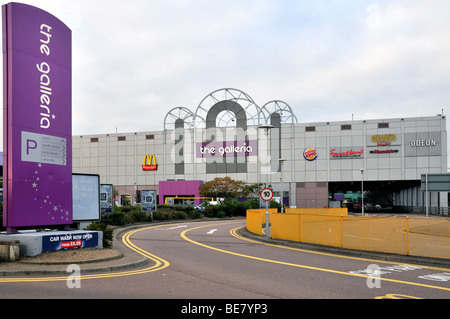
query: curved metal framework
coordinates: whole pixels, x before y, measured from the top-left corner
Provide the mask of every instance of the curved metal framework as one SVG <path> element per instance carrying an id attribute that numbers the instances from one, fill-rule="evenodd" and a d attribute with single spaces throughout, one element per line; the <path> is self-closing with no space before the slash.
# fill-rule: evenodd
<path id="1" fill-rule="evenodd" d="M 264 115 L 259 107 L 249 95 L 240 90 L 229 88 L 225 88 L 214 91 L 204 98 L 199 104 L 196 110 L 194 118 L 194 124 L 195 128 L 204 128 L 206 125 L 205 120 L 209 111 L 213 106 L 222 101 L 232 101 L 239 104 L 243 109 L 245 111 L 248 125 L 258 125 L 266 120 L 260 117 Z M 216 125 L 218 127 L 222 127 L 235 126 L 236 115 L 230 111 L 224 111 L 218 114 Z"/>
<path id="2" fill-rule="evenodd" d="M 185 107 L 175 107 L 166 114 L 164 121 L 164 131 L 169 130 L 173 130 L 180 125 L 186 129 L 199 128 L 206 128 L 206 120 L 208 113 L 213 106 L 223 101 L 231 101 L 240 105 L 245 113 L 245 117 L 248 125 L 254 125 L 258 126 L 262 124 L 269 124 L 272 115 L 276 113 L 280 118 L 281 124 L 298 124 L 297 118 L 294 114 L 291 107 L 285 102 L 278 100 L 273 100 L 259 107 L 251 97 L 241 90 L 230 88 L 224 88 L 212 92 L 201 101 L 196 109 L 195 113 Z M 229 110 L 224 110 L 217 115 L 216 122 L 216 127 L 229 127 L 236 126 L 236 114 Z"/>
<path id="3" fill-rule="evenodd" d="M 184 107 L 176 107 L 169 111 L 166 115 L 164 121 L 164 130 L 171 130 L 176 128 L 177 121 L 181 120 L 184 124 L 184 128 L 193 128 L 194 126 L 194 118 L 195 114 L 191 111 L 188 109 Z"/>
<path id="4" fill-rule="evenodd" d="M 291 108 L 288 104 L 282 101 L 278 100 L 274 100 L 264 104 L 261 110 L 264 115 L 264 118 L 269 119 L 271 118 L 272 114 L 276 113 L 280 116 L 281 124 L 295 124 L 299 123 Z M 271 123 L 267 123 L 265 124 L 269 124 Z"/>

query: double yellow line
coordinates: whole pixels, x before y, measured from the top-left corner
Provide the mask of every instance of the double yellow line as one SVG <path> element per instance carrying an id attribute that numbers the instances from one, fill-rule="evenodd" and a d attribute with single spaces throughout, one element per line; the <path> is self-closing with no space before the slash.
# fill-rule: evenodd
<path id="1" fill-rule="evenodd" d="M 186 233 L 193 230 L 213 225 L 208 225 L 189 229 L 186 230 L 181 233 L 181 237 L 187 241 L 200 246 L 213 250 L 232 255 L 246 258 L 265 262 L 300 268 L 342 275 L 347 276 L 366 278 L 374 278 L 368 275 L 358 274 L 323 268 L 315 267 L 292 263 L 279 261 L 242 254 L 229 251 L 217 248 L 204 244 L 198 242 L 191 239 L 186 236 Z M 411 282 L 404 281 L 386 278 L 378 278 L 383 281 L 428 288 L 447 291 L 450 291 L 450 288 L 443 287 Z M 305 251 L 301 249 L 260 242 L 245 238 L 237 234 L 238 229 L 242 228 L 242 226 L 230 230 L 230 234 L 235 237 L 242 240 L 254 243 L 270 246 L 292 250 Z M 343 257 L 333 254 L 319 253 L 318 254 L 328 255 L 341 258 L 364 260 L 363 258 Z M 317 252 L 307 251 L 309 253 L 315 253 Z M 426 268 L 432 268 L 431 266 Z"/>
<path id="2" fill-rule="evenodd" d="M 127 232 L 122 238 L 122 242 L 129 248 L 154 262 L 152 266 L 142 269 L 111 273 L 74 276 L 73 275 L 72 279 L 95 279 L 117 277 L 126 276 L 149 273 L 150 272 L 154 272 L 166 268 L 171 264 L 169 262 L 138 247 L 131 242 L 130 237 L 137 232 L 142 231 L 153 228 L 159 227 L 161 226 L 152 226 L 131 231 Z M 25 282 L 39 282 L 62 281 L 66 281 L 71 274 L 69 272 L 66 276 L 50 277 L 39 277 L 29 278 L 25 277 L 19 278 L 0 278 L 0 283 Z"/>

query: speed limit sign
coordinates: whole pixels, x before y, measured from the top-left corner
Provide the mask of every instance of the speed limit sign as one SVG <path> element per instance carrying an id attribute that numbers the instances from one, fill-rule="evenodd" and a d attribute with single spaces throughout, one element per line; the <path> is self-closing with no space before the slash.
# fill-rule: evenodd
<path id="1" fill-rule="evenodd" d="M 273 197 L 273 190 L 269 188 L 265 188 L 260 192 L 260 196 L 262 200 L 266 201 L 270 201 Z"/>

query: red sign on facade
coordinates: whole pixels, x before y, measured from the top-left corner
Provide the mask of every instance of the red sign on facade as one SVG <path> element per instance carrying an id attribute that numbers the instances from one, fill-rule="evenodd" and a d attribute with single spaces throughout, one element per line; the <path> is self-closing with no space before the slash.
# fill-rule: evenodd
<path id="1" fill-rule="evenodd" d="M 76 240 L 74 241 L 67 241 L 61 242 L 61 248 L 70 248 L 81 247 L 82 245 L 82 241 L 80 240 Z"/>
<path id="2" fill-rule="evenodd" d="M 151 156 L 147 155 L 145 155 L 142 167 L 143 171 L 156 171 L 157 169 L 156 157 L 153 153 Z"/>

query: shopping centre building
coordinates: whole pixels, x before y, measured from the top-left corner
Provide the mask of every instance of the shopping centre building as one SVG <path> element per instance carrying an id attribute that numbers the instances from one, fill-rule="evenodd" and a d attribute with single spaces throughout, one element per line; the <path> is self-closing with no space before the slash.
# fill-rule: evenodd
<path id="1" fill-rule="evenodd" d="M 251 184 L 268 182 L 279 196 L 283 192 L 284 202 L 290 206 L 308 208 L 347 204 L 353 195 L 364 193 L 364 202 L 384 208 L 399 207 L 419 209 L 425 205 L 425 193 L 420 190 L 421 174 L 447 173 L 447 144 L 446 119 L 442 114 L 425 117 L 386 118 L 375 120 L 359 120 L 332 122 L 300 123 L 288 104 L 279 100 L 270 101 L 260 106 L 245 92 L 234 89 L 222 89 L 209 93 L 195 108 L 179 107 L 171 109 L 165 117 L 163 130 L 154 131 L 73 136 L 73 173 L 100 174 L 101 184 L 112 184 L 120 196 L 117 201 L 140 202 L 142 190 L 155 190 L 160 204 L 168 197 L 199 197 L 198 186 L 217 177 L 227 176 Z M 430 205 L 436 207 L 448 207 L 447 193 L 430 193 Z M 358 201 L 357 197 L 353 196 L 353 202 Z"/>

